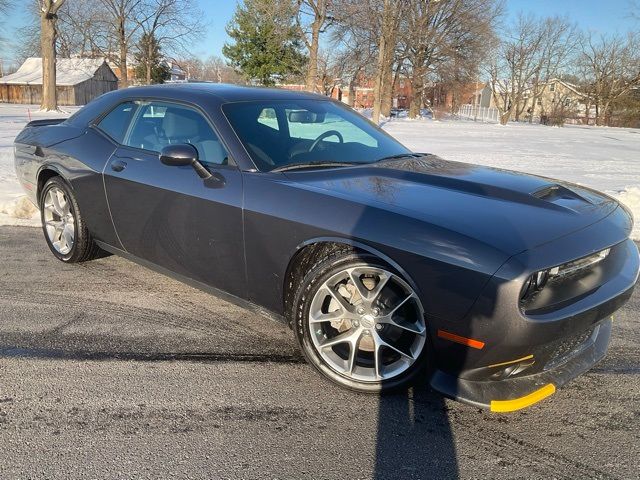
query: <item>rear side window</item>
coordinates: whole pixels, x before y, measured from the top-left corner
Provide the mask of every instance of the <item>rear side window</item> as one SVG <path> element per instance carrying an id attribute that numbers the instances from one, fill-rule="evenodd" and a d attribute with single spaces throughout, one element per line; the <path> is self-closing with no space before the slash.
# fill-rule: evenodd
<path id="1" fill-rule="evenodd" d="M 132 119 L 137 107 L 134 102 L 126 102 L 117 106 L 98 123 L 98 127 L 104 132 L 119 143 L 123 143 L 128 127 Z"/>
<path id="2" fill-rule="evenodd" d="M 272 108 L 264 108 L 261 112 L 258 118 L 258 122 L 275 130 L 279 130 L 279 128 L 276 111 Z"/>
<path id="3" fill-rule="evenodd" d="M 124 143 L 129 146 L 159 153 L 166 145 L 187 143 L 194 146 L 198 151 L 200 161 L 206 166 L 228 165 L 228 156 L 223 146 L 207 121 L 201 114 L 191 108 L 175 104 L 162 102 L 148 102 L 140 105 L 140 109 L 137 115 L 128 137 Z"/>

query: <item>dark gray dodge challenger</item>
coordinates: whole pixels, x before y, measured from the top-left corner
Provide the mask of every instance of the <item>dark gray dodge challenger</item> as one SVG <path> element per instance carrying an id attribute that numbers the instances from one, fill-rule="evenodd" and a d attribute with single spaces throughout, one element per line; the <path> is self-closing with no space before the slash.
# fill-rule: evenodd
<path id="1" fill-rule="evenodd" d="M 350 108 L 324 97 L 290 91 L 207 84 L 188 84 L 125 89 L 99 97 L 66 120 L 42 120 L 29 123 L 15 140 L 15 164 L 20 181 L 41 212 L 44 236 L 53 254 L 64 263 L 88 261 L 106 250 L 289 322 L 306 360 L 331 381 L 358 391 L 371 392 L 400 388 L 423 378 L 444 395 L 494 411 L 513 411 L 538 402 L 603 358 L 609 342 L 613 314 L 630 296 L 639 274 L 639 252 L 630 238 L 632 214 L 612 198 L 584 187 L 530 175 L 444 160 L 432 155 L 413 153 Z"/>

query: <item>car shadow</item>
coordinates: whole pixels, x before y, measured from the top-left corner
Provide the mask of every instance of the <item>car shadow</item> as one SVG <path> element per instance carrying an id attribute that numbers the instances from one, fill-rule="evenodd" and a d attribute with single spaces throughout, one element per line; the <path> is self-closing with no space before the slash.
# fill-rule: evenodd
<path id="1" fill-rule="evenodd" d="M 402 393 L 381 395 L 378 412 L 378 429 L 376 441 L 376 458 L 373 479 L 454 479 L 459 477 L 459 472 L 455 444 L 444 398 L 431 390 L 425 385 L 418 385 Z"/>

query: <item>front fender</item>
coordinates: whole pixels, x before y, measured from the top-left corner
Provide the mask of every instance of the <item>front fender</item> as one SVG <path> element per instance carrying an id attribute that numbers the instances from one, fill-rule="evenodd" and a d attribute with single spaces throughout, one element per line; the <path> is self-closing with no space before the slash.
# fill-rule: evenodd
<path id="1" fill-rule="evenodd" d="M 422 300 L 427 316 L 461 319 L 473 304 L 488 280 L 507 258 L 507 254 L 471 238 L 415 219 L 403 214 L 329 195 L 325 192 L 303 189 L 275 174 L 244 173 L 245 197 L 244 209 L 246 261 L 250 300 L 282 314 L 283 293 L 288 267 L 293 257 L 303 247 L 319 241 L 333 241 L 360 248 L 377 256 L 397 269 L 411 285 Z"/>

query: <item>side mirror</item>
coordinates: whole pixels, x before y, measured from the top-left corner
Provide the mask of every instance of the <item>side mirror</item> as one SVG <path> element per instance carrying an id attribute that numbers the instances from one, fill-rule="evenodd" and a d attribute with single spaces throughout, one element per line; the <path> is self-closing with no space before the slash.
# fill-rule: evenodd
<path id="1" fill-rule="evenodd" d="M 192 165 L 193 163 L 198 161 L 198 151 L 193 145 L 187 144 L 175 144 L 166 146 L 163 148 L 160 154 L 160 161 L 164 164 L 170 166 L 183 166 Z"/>
<path id="2" fill-rule="evenodd" d="M 207 179 L 211 177 L 211 173 L 199 162 L 197 149 L 192 144 L 176 144 L 165 146 L 160 153 L 160 161 L 164 164 L 170 166 L 192 166 L 200 178 Z"/>

